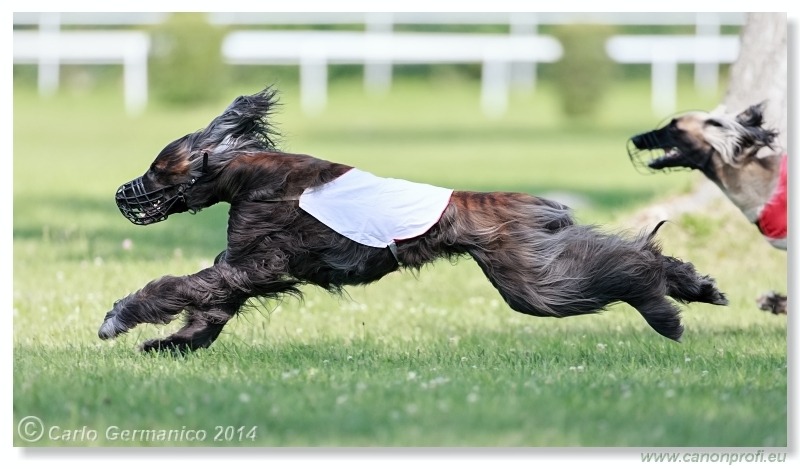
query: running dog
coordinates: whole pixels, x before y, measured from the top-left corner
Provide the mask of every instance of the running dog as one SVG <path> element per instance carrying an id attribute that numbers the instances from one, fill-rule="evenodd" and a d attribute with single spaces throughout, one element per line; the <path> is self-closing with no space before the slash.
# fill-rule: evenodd
<path id="1" fill-rule="evenodd" d="M 721 113 L 691 112 L 677 116 L 661 128 L 634 136 L 628 141 L 628 152 L 634 166 L 652 171 L 684 168 L 699 170 L 722 190 L 774 248 L 787 250 L 787 154 L 773 146 L 778 132 L 764 127 L 763 114 L 765 103 L 751 106 L 736 116 Z M 758 299 L 759 308 L 776 314 L 786 314 L 787 296 L 770 292 Z"/>
<path id="2" fill-rule="evenodd" d="M 535 316 L 563 317 L 601 312 L 609 303 L 625 302 L 636 308 L 655 331 L 677 342 L 683 333 L 678 307 L 668 299 L 724 305 L 728 302 L 710 277 L 698 274 L 692 264 L 662 254 L 653 231 L 633 237 L 602 233 L 594 227 L 575 224 L 567 206 L 523 193 L 458 191 L 375 176 L 345 165 L 276 150 L 275 133 L 268 120 L 276 105 L 276 92 L 270 87 L 253 95 L 239 97 L 206 128 L 173 141 L 162 150 L 144 175 L 120 186 L 115 199 L 123 215 L 138 226 L 159 222 L 176 213 L 194 212 L 222 201 L 230 204 L 227 248 L 215 258 L 214 265 L 188 277 L 163 276 L 115 303 L 99 329 L 100 339 L 110 339 L 142 323 L 166 324 L 185 310 L 187 323 L 171 336 L 142 343 L 141 350 L 167 350 L 183 352 L 211 345 L 227 322 L 253 297 L 272 299 L 288 294 L 300 295 L 299 286 L 312 283 L 335 293 L 350 285 L 369 284 L 400 268 L 416 269 L 441 257 L 453 260 L 469 254 L 512 309 Z"/>

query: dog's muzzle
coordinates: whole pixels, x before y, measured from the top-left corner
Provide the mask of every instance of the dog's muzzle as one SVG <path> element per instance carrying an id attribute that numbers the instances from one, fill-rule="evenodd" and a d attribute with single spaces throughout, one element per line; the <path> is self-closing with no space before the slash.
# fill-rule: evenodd
<path id="1" fill-rule="evenodd" d="M 680 151 L 670 143 L 664 141 L 659 137 L 662 133 L 661 129 L 635 135 L 629 139 L 626 145 L 629 158 L 636 171 L 642 174 L 653 174 L 657 172 L 687 170 L 688 168 L 673 164 L 680 159 Z"/>
<path id="2" fill-rule="evenodd" d="M 660 149 L 657 139 L 654 132 L 645 133 L 637 135 L 629 139 L 626 144 L 627 152 L 630 160 L 637 172 L 644 174 L 651 174 L 656 171 L 648 165 L 649 163 L 658 157 L 654 154 L 659 151 L 663 154 L 663 150 Z"/>
<path id="3" fill-rule="evenodd" d="M 185 196 L 185 192 L 191 184 L 182 184 L 149 191 L 145 189 L 142 176 L 124 184 L 116 192 L 116 202 L 122 214 L 133 223 L 139 225 L 146 225 L 166 220 L 169 214 L 187 210 Z"/>

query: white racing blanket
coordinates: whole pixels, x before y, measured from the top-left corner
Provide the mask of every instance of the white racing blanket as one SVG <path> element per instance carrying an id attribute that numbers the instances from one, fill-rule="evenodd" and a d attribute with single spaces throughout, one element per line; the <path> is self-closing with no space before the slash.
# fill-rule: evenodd
<path id="1" fill-rule="evenodd" d="M 398 179 L 382 178 L 357 169 L 352 169 L 336 179 L 319 187 L 304 190 L 299 200 L 299 207 L 338 233 L 363 245 L 382 248 L 392 245 L 397 240 L 409 239 L 424 234 L 438 221 L 448 204 L 453 190 Z"/>

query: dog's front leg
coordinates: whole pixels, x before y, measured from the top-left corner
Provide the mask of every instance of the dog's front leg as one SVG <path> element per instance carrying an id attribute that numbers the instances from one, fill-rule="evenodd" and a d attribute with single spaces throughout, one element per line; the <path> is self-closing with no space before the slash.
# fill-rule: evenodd
<path id="1" fill-rule="evenodd" d="M 185 352 L 208 347 L 215 341 L 230 318 L 237 313 L 244 302 L 233 302 L 204 311 L 189 310 L 187 316 L 185 325 L 175 333 L 165 338 L 147 340 L 139 346 L 140 350 L 144 352 L 153 351 L 164 351 Z"/>
<path id="2" fill-rule="evenodd" d="M 127 331 L 141 323 L 166 324 L 172 321 L 176 315 L 186 308 L 190 307 L 197 310 L 205 311 L 231 304 L 241 305 L 246 299 L 243 291 L 236 291 L 237 278 L 242 275 L 226 264 L 218 264 L 192 275 L 180 277 L 168 276 L 152 281 L 140 290 L 116 302 L 112 310 L 107 313 L 98 333 L 100 339 L 109 339 Z"/>

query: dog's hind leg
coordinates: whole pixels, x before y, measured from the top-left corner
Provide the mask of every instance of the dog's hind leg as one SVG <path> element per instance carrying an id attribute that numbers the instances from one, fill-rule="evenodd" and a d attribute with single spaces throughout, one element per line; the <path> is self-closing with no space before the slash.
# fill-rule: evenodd
<path id="1" fill-rule="evenodd" d="M 684 328 L 681 323 L 680 310 L 663 296 L 651 296 L 638 301 L 627 301 L 630 305 L 637 309 L 645 320 L 655 331 L 664 336 L 675 341 L 680 341 Z"/>
<path id="2" fill-rule="evenodd" d="M 670 256 L 662 256 L 667 286 L 667 295 L 681 302 L 700 302 L 718 305 L 727 305 L 728 301 L 724 294 L 717 290 L 714 280 L 708 276 L 700 276 L 691 263 L 683 262 Z"/>
<path id="3" fill-rule="evenodd" d="M 648 270 L 654 273 L 660 270 L 662 273 L 645 284 L 640 284 L 639 288 L 620 298 L 638 310 L 653 329 L 668 338 L 679 341 L 684 329 L 680 322 L 679 308 L 673 303 L 667 300 L 665 295 L 681 303 L 700 302 L 718 305 L 727 305 L 728 301 L 723 293 L 718 290 L 712 277 L 700 275 L 692 264 L 660 253 L 660 249 L 651 241 L 655 230 L 648 238 L 644 248 L 652 253 L 654 261 Z M 657 265 L 660 260 L 661 268 Z"/>
<path id="4" fill-rule="evenodd" d="M 625 302 L 635 307 L 657 332 L 673 340 L 679 340 L 683 331 L 678 307 L 665 297 L 669 296 L 681 302 L 703 302 L 720 305 L 728 304 L 725 296 L 717 290 L 711 278 L 699 275 L 691 264 L 663 255 L 652 234 L 630 238 L 624 236 L 603 233 L 590 226 L 566 225 L 557 230 L 536 229 L 540 224 L 525 225 L 526 220 L 518 218 L 492 233 L 492 237 L 472 243 L 468 251 L 512 309 L 523 313 L 539 316 L 565 317 L 599 312 L 615 302 Z"/>

